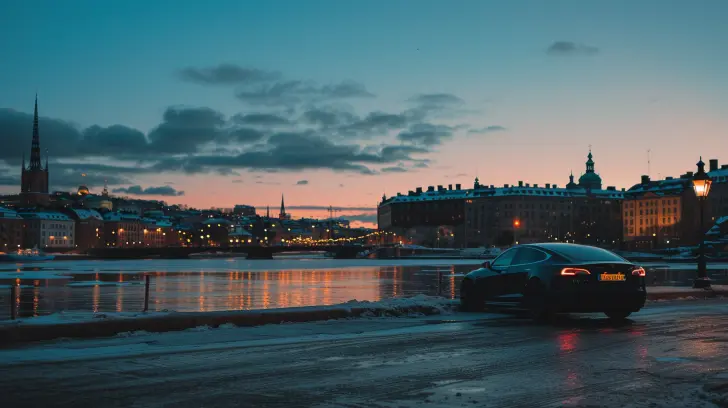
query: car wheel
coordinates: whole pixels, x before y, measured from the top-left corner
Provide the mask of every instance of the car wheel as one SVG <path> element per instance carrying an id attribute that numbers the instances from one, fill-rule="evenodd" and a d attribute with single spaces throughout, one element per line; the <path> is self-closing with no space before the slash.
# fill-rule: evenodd
<path id="1" fill-rule="evenodd" d="M 615 311 L 608 311 L 604 312 L 607 316 L 608 318 L 612 320 L 619 321 L 623 320 L 630 316 L 632 312 L 624 310 L 617 310 Z"/>
<path id="2" fill-rule="evenodd" d="M 485 300 L 483 295 L 478 293 L 477 292 L 473 283 L 469 280 L 464 280 L 461 286 L 460 301 L 462 311 L 471 312 L 477 312 L 485 310 Z"/>

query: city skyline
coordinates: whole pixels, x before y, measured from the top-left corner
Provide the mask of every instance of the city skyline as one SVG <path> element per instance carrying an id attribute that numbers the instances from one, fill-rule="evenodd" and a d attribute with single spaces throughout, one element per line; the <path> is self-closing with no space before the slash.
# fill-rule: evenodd
<path id="1" fill-rule="evenodd" d="M 22 154 L 29 154 L 33 122 L 33 98 L 38 91 L 41 147 L 50 154 L 50 190 L 74 191 L 82 183 L 99 192 L 106 179 L 113 194 L 152 198 L 203 208 L 245 204 L 276 209 L 282 193 L 293 216 L 325 216 L 330 205 L 354 221 L 373 220 L 380 197 L 432 185 L 460 184 L 469 189 L 476 175 L 483 184 L 544 183 L 566 184 L 571 170 L 579 178 L 590 146 L 605 187 L 631 188 L 649 168 L 652 178 L 675 176 L 693 169 L 698 157 L 728 159 L 728 149 L 720 136 L 728 134 L 726 79 L 722 69 L 728 61 L 720 52 L 728 38 L 720 18 L 728 9 L 722 1 L 704 1 L 699 8 L 686 2 L 532 3 L 526 12 L 516 3 L 463 1 L 457 9 L 436 1 L 355 3 L 274 1 L 263 3 L 222 1 L 209 5 L 183 1 L 184 8 L 133 1 L 109 7 L 81 0 L 73 11 L 42 0 L 31 7 L 22 3 L 10 4 L 0 21 L 9 31 L 8 38 L 23 39 L 6 46 L 8 65 L 0 83 L 5 91 L 0 106 L 0 131 L 6 144 L 0 155 L 0 193 L 19 193 Z M 25 21 L 33 20 L 35 28 L 28 33 Z"/>

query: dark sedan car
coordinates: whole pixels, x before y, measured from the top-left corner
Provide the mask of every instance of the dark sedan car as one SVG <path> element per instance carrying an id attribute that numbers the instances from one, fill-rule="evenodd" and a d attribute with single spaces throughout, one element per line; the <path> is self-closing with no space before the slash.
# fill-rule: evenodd
<path id="1" fill-rule="evenodd" d="M 527 309 L 534 318 L 539 319 L 554 313 L 579 313 L 602 312 L 612 319 L 623 319 L 642 308 L 646 302 L 645 270 L 608 250 L 589 246 L 559 243 L 524 244 L 509 249 L 490 262 L 484 262 L 483 267 L 466 274 L 461 285 L 461 304 L 464 310 L 471 311 L 483 310 L 485 304 L 521 306 Z"/>

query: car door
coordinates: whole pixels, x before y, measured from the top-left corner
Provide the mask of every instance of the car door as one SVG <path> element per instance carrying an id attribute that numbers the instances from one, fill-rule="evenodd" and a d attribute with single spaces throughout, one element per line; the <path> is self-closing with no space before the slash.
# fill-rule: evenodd
<path id="1" fill-rule="evenodd" d="M 507 272 L 504 274 L 505 290 L 504 296 L 515 299 L 522 297 L 524 289 L 531 275 L 537 271 L 541 263 L 548 258 L 547 254 L 539 249 L 527 247 L 522 247 L 518 252 L 512 262 Z"/>
<path id="2" fill-rule="evenodd" d="M 488 278 L 487 286 L 484 291 L 490 299 L 499 298 L 507 293 L 507 284 L 506 279 L 507 273 L 514 259 L 517 255 L 519 248 L 512 248 L 507 250 L 497 257 L 493 261 L 490 265 L 489 270 L 495 272 L 495 274 Z"/>

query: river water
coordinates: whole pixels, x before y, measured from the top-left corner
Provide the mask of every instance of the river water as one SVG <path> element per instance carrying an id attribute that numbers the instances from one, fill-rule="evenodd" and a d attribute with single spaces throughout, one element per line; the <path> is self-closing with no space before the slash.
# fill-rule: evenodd
<path id="1" fill-rule="evenodd" d="M 419 294 L 442 295 L 455 299 L 460 279 L 467 272 L 478 267 L 479 260 L 338 260 L 314 256 L 300 257 L 287 256 L 272 260 L 247 260 L 243 258 L 192 259 L 186 260 L 58 261 L 30 264 L 0 264 L 0 320 L 8 319 L 13 301 L 20 317 L 29 317 L 61 312 L 135 312 L 143 310 L 145 273 L 151 276 L 149 308 L 154 311 L 167 310 L 185 312 L 260 309 L 337 304 L 354 299 L 372 301 L 398 296 L 408 296 Z M 10 285 L 20 282 L 19 295 L 12 299 Z"/>

